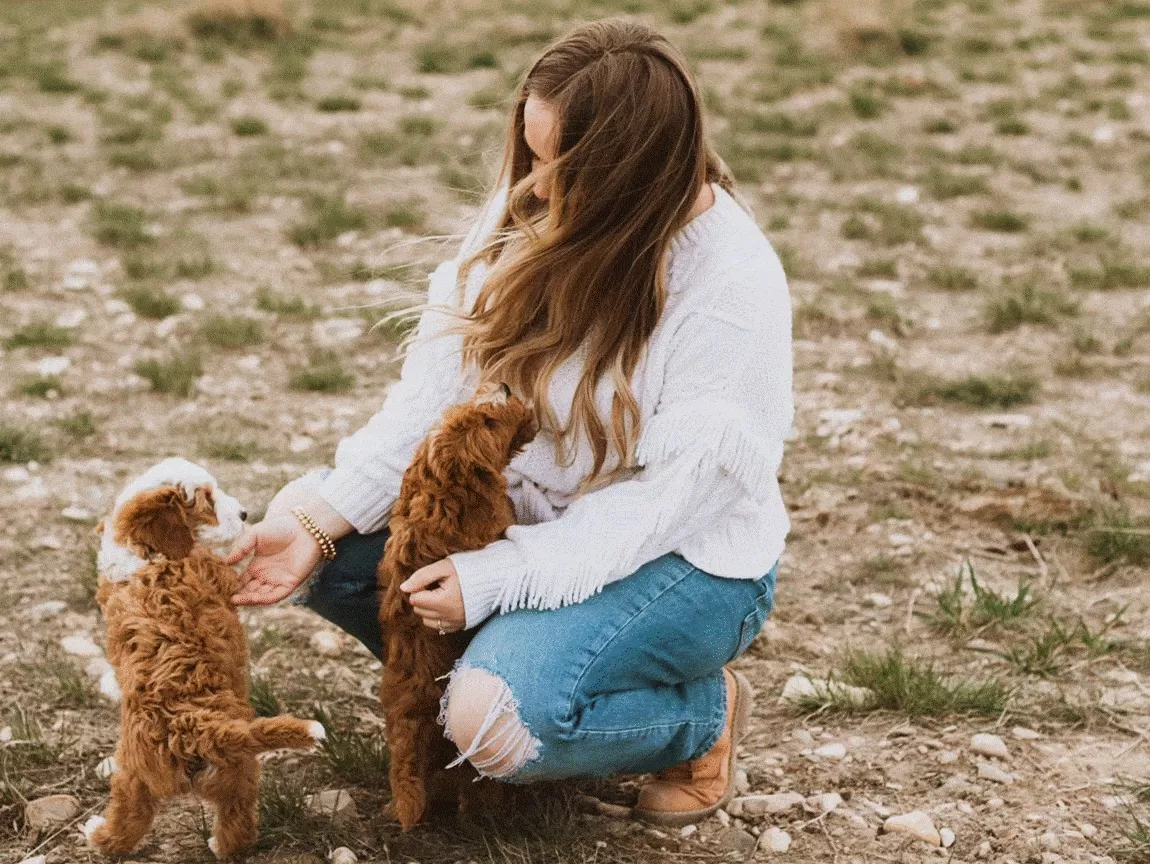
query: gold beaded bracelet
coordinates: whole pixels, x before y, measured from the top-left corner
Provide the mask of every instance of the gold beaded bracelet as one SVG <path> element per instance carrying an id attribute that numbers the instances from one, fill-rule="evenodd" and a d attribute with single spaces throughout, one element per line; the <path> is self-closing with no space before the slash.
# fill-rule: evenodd
<path id="1" fill-rule="evenodd" d="M 294 507 L 290 512 L 297 518 L 308 533 L 317 541 L 323 558 L 330 561 L 336 558 L 336 548 L 330 535 L 321 529 L 302 507 Z"/>

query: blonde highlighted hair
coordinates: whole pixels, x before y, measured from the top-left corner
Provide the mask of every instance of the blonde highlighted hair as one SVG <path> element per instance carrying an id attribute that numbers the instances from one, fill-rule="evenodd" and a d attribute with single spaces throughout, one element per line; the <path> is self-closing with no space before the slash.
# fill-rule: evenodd
<path id="1" fill-rule="evenodd" d="M 491 234 L 459 267 L 459 286 L 477 264 L 489 267 L 471 311 L 456 311 L 464 320 L 448 329 L 463 335 L 463 363 L 477 368 L 480 381 L 505 382 L 532 404 L 540 429 L 554 437 L 557 461 L 570 465 L 579 435 L 584 435 L 594 455 L 593 469 L 582 481 L 581 492 L 611 482 L 631 468 L 639 430 L 639 409 L 630 380 L 666 303 L 665 255 L 676 232 L 685 225 L 705 183 L 714 182 L 733 194 L 733 181 L 727 169 L 707 143 L 701 99 L 680 51 L 643 23 L 610 18 L 579 27 L 547 48 L 527 73 L 516 93 L 499 181 L 508 188 L 507 200 Z M 524 105 L 532 95 L 552 108 L 557 123 L 555 158 L 536 170 L 524 136 Z M 585 361 L 567 422 L 561 426 L 547 396 L 556 369 L 579 352 Z M 613 386 L 611 414 L 606 423 L 596 410 L 595 388 L 606 376 Z M 545 202 L 534 195 L 533 188 L 544 176 L 551 193 Z M 610 446 L 618 459 L 615 467 L 604 472 Z"/>

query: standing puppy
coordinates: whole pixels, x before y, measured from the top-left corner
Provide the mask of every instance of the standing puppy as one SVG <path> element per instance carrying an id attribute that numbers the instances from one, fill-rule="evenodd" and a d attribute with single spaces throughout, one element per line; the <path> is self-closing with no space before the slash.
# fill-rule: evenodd
<path id="1" fill-rule="evenodd" d="M 237 500 L 221 492 L 210 473 L 186 460 L 172 458 L 155 466 L 124 488 L 100 529 L 102 537 L 97 565 L 100 574 L 97 598 L 106 619 L 108 656 L 122 690 L 120 739 L 116 751 L 110 803 L 104 815 L 92 817 L 83 829 L 90 843 L 108 855 L 131 853 L 151 827 L 160 799 L 193 792 L 215 805 L 216 815 L 210 846 L 218 858 L 227 858 L 253 845 L 257 838 L 259 753 L 282 748 L 309 748 L 325 738 L 322 725 L 291 717 L 257 718 L 248 701 L 246 636 L 230 599 L 239 587 L 238 575 L 219 556 L 240 535 L 246 514 Z"/>
<path id="2" fill-rule="evenodd" d="M 438 680 L 448 674 L 472 637 L 464 631 L 440 635 L 423 624 L 398 586 L 417 570 L 452 553 L 478 549 L 500 538 L 516 518 L 502 472 L 510 461 L 538 432 L 532 411 L 504 385 L 482 387 L 472 401 L 447 409 L 441 422 L 421 444 L 404 476 L 389 522 L 390 534 L 378 572 L 382 598 L 380 620 L 387 638 L 386 659 L 381 687 L 391 759 L 390 778 L 394 813 L 405 830 L 419 822 L 430 799 L 455 799 L 465 809 L 476 773 L 469 764 L 450 774 L 443 769 L 454 755 L 454 746 L 445 739 L 437 722 L 444 687 Z"/>

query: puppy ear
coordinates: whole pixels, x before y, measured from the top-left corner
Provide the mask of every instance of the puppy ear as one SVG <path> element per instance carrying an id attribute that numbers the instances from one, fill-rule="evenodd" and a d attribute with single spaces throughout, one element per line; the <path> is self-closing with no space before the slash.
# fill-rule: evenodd
<path id="1" fill-rule="evenodd" d="M 193 527 L 190 523 L 182 489 L 169 486 L 138 494 L 123 506 L 116 523 L 116 538 L 144 548 L 149 553 L 158 553 L 170 559 L 186 558 L 194 545 Z"/>

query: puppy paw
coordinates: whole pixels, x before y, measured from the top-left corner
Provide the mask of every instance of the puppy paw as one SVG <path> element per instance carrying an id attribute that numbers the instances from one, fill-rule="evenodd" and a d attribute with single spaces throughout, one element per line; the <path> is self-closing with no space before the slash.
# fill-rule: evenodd
<path id="1" fill-rule="evenodd" d="M 87 842 L 92 843 L 94 833 L 106 823 L 106 819 L 102 816 L 94 815 L 87 820 L 82 827 L 81 831 Z"/>
<path id="2" fill-rule="evenodd" d="M 323 725 L 319 722 L 314 720 L 307 723 L 308 734 L 313 738 L 317 745 L 323 742 L 327 739 L 327 734 Z"/>

